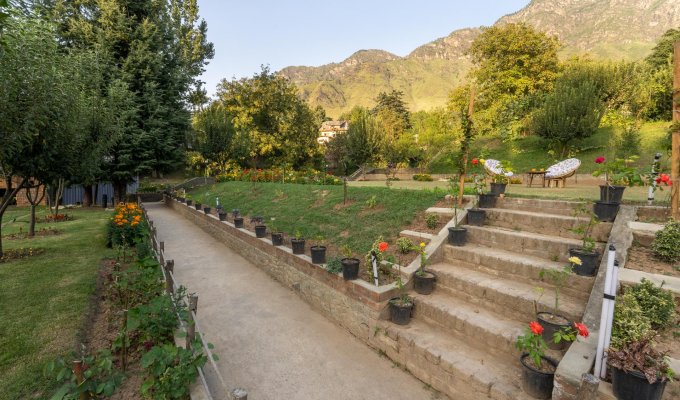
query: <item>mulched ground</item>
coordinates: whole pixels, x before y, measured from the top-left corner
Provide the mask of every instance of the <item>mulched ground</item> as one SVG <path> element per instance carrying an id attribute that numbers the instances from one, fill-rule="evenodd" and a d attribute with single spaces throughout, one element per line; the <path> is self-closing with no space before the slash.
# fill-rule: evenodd
<path id="1" fill-rule="evenodd" d="M 680 277 L 680 262 L 673 263 L 669 263 L 656 258 L 653 251 L 649 248 L 645 246 L 635 244 L 628 250 L 628 259 L 626 262 L 626 268 L 657 274 L 669 276 Z"/>
<path id="2" fill-rule="evenodd" d="M 35 237 L 39 237 L 54 236 L 60 234 L 64 232 L 52 227 L 48 227 L 46 228 L 40 228 L 35 231 Z M 11 234 L 4 236 L 4 239 L 14 240 L 15 239 L 24 239 L 29 238 L 27 232 L 19 232 L 17 233 Z"/>
<path id="3" fill-rule="evenodd" d="M 3 251 L 3 255 L 0 259 L 0 263 L 2 263 L 20 259 L 30 258 L 31 257 L 45 253 L 45 249 L 39 248 L 21 248 L 19 249 L 11 249 Z"/>

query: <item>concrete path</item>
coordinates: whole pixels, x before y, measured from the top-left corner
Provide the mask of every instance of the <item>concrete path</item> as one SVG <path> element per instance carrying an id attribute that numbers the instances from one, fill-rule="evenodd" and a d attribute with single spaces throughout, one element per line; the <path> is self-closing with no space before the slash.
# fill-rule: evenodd
<path id="1" fill-rule="evenodd" d="M 425 388 L 424 384 L 405 372 L 315 311 L 292 291 L 284 287 L 255 266 L 178 214 L 160 204 L 147 204 L 148 213 L 158 230 L 159 240 L 164 241 L 166 258 L 175 260 L 175 278 L 191 292 L 198 292 L 198 322 L 206 334 L 206 340 L 214 344 L 216 353 L 220 358 L 217 364 L 230 389 L 239 385 L 248 391 L 248 398 L 253 400 L 362 399 L 403 399 L 416 400 L 438 398 L 435 394 Z"/>

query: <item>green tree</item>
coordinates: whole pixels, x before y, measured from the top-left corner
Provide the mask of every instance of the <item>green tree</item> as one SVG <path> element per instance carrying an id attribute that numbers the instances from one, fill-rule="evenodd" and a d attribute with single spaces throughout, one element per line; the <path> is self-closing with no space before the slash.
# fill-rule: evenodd
<path id="1" fill-rule="evenodd" d="M 213 102 L 202 111 L 194 115 L 193 124 L 195 136 L 195 148 L 200 152 L 203 157 L 211 162 L 215 162 L 224 167 L 227 162 L 234 159 L 233 144 L 234 137 L 236 133 L 232 121 L 232 117 L 219 102 Z"/>
<path id="2" fill-rule="evenodd" d="M 673 76 L 674 43 L 680 40 L 680 28 L 667 30 L 659 40 L 649 56 L 645 60 L 650 69 L 646 75 L 647 78 L 645 87 L 649 100 L 649 104 L 645 112 L 645 117 L 654 120 L 672 120 Z"/>
<path id="3" fill-rule="evenodd" d="M 380 159 L 380 152 L 383 147 L 383 137 L 378 123 L 369 109 L 357 106 L 352 109 L 349 113 L 342 115 L 340 119 L 349 121 L 349 130 L 344 134 L 336 136 L 328 145 L 327 152 L 327 159 L 335 161 L 339 164 L 340 169 L 340 173 L 346 175 L 354 171 L 363 165 L 369 163 L 374 162 Z"/>
<path id="4" fill-rule="evenodd" d="M 253 167 L 286 164 L 301 166 L 318 156 L 319 148 L 316 139 L 318 135 L 319 122 L 310 107 L 299 97 L 297 88 L 284 78 L 270 72 L 267 67 L 263 67 L 260 73 L 256 74 L 251 78 L 229 81 L 223 79 L 218 88 L 219 105 L 232 117 L 231 121 L 236 132 L 232 147 L 234 156 L 243 164 L 248 164 Z"/>

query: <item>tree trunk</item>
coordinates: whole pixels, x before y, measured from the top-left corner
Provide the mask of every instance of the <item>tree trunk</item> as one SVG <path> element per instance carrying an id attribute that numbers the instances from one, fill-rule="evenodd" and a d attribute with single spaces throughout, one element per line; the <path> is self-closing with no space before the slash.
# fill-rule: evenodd
<path id="1" fill-rule="evenodd" d="M 4 255 L 3 251 L 2 242 L 2 222 L 4 214 L 10 203 L 12 198 L 14 198 L 19 191 L 24 185 L 27 180 L 23 177 L 18 186 L 11 191 L 8 190 L 5 196 L 0 204 L 0 258 Z"/>
<path id="2" fill-rule="evenodd" d="M 36 206 L 35 204 L 31 204 L 31 211 L 30 220 L 29 224 L 28 237 L 34 237 L 35 235 L 36 212 Z"/>
<path id="3" fill-rule="evenodd" d="M 65 183 L 65 180 L 62 178 L 60 178 L 57 185 L 54 202 L 54 212 L 55 218 L 58 214 L 58 211 L 60 202 L 63 195 Z"/>
<path id="4" fill-rule="evenodd" d="M 114 192 L 113 196 L 115 200 L 115 204 L 113 205 L 124 202 L 124 200 L 126 193 L 126 183 L 116 182 L 117 183 L 113 183 Z"/>
<path id="5" fill-rule="evenodd" d="M 42 202 L 45 196 L 45 192 L 44 188 L 41 194 L 41 187 L 43 187 L 42 183 L 35 184 L 31 182 L 28 187 L 25 188 L 26 192 L 26 197 L 29 202 L 31 206 L 31 212 L 30 217 L 28 237 L 35 237 L 36 210 L 36 206 Z M 35 193 L 32 191 L 35 190 Z"/>
<path id="6" fill-rule="evenodd" d="M 93 193 L 92 195 L 93 189 L 93 185 L 83 185 L 83 191 L 84 189 L 83 198 L 83 207 L 91 207 L 93 204 Z"/>

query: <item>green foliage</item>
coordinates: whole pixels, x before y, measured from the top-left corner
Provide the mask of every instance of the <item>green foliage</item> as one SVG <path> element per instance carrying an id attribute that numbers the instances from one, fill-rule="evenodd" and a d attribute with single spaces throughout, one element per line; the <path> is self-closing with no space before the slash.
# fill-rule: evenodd
<path id="1" fill-rule="evenodd" d="M 561 290 L 568 281 L 573 271 L 572 264 L 559 269 L 544 269 L 540 271 L 539 276 L 542 279 L 546 278 L 553 284 L 555 293 L 554 314 L 559 314 L 559 299 Z"/>
<path id="2" fill-rule="evenodd" d="M 328 260 L 328 261 L 325 266 L 326 271 L 333 274 L 337 274 L 342 272 L 342 266 L 341 259 L 337 257 L 333 257 Z"/>
<path id="3" fill-rule="evenodd" d="M 589 204 L 584 201 L 578 204 L 574 209 L 572 213 L 573 216 L 579 219 L 577 223 L 570 231 L 580 236 L 582 243 L 581 247 L 584 252 L 592 252 L 595 247 L 595 240 L 590 234 L 594 226 L 597 225 L 598 221 Z"/>
<path id="4" fill-rule="evenodd" d="M 642 139 L 639 130 L 637 126 L 628 126 L 625 127 L 617 144 L 617 157 L 626 159 L 641 153 L 641 147 Z"/>
<path id="5" fill-rule="evenodd" d="M 407 254 L 408 253 L 414 249 L 414 244 L 409 238 L 405 237 L 399 237 L 401 238 L 397 239 L 396 244 L 398 251 L 403 254 Z"/>
<path id="6" fill-rule="evenodd" d="M 640 306 L 644 314 L 649 320 L 653 329 L 658 329 L 670 326 L 675 320 L 675 310 L 676 306 L 674 296 L 672 292 L 656 286 L 649 280 L 643 278 L 641 282 L 629 288 L 627 291 L 630 292 Z"/>
<path id="7" fill-rule="evenodd" d="M 435 229 L 439 223 L 439 219 L 438 215 L 434 214 L 427 214 L 425 218 L 426 226 L 430 229 Z"/>
<path id="8" fill-rule="evenodd" d="M 367 199 L 365 203 L 367 208 L 371 209 L 376 207 L 377 203 L 377 197 L 374 195 Z"/>
<path id="9" fill-rule="evenodd" d="M 652 244 L 652 249 L 657 257 L 668 262 L 676 262 L 680 260 L 680 221 L 669 221 L 662 230 L 658 231 L 655 235 L 655 238 Z"/>
<path id="10" fill-rule="evenodd" d="M 186 318 L 186 310 L 182 307 L 175 307 L 171 298 L 167 295 L 159 295 L 151 299 L 148 303 L 139 305 L 132 308 L 128 311 L 127 329 L 131 331 L 137 331 L 140 335 L 140 341 L 147 341 L 162 342 L 171 341 L 174 331 L 178 324 L 176 312 L 182 315 Z"/>
<path id="11" fill-rule="evenodd" d="M 155 346 L 141 357 L 141 365 L 149 375 L 142 385 L 142 394 L 151 398 L 159 400 L 184 399 L 189 395 L 189 386 L 198 376 L 198 368 L 204 366 L 208 359 L 202 352 L 175 346 L 174 344 L 169 343 L 159 346 Z M 196 341 L 192 347 L 196 349 L 202 349 L 201 341 Z"/>
<path id="12" fill-rule="evenodd" d="M 615 307 L 614 318 L 612 329 L 612 334 L 610 347 L 614 349 L 621 349 L 628 344 L 648 336 L 652 333 L 651 322 L 637 301 L 635 296 L 630 290 L 626 290 L 623 295 L 618 296 Z"/>
<path id="13" fill-rule="evenodd" d="M 649 336 L 627 343 L 619 348 L 610 348 L 608 352 L 608 364 L 613 367 L 629 372 L 636 371 L 643 374 L 649 383 L 652 384 L 658 381 L 664 382 L 673 380 L 675 375 L 673 370 L 670 368 L 666 354 L 658 351 L 654 348 L 653 338 Z"/>
<path id="14" fill-rule="evenodd" d="M 114 358 L 109 350 L 102 350 L 95 356 L 87 356 L 83 357 L 79 360 L 82 364 L 83 372 L 83 381 L 79 383 L 75 374 L 72 369 L 74 365 L 61 358 L 49 362 L 45 367 L 44 372 L 46 376 L 54 379 L 62 385 L 50 399 L 52 400 L 73 399 L 79 398 L 79 395 L 84 394 L 89 398 L 111 397 L 115 391 L 121 384 L 125 375 L 117 370 L 114 365 Z"/>
<path id="15" fill-rule="evenodd" d="M 515 346 L 519 351 L 528 353 L 537 368 L 540 368 L 542 364 L 542 358 L 548 348 L 546 343 L 542 336 L 533 332 L 530 328 L 525 328 L 525 334 L 517 337 Z"/>
<path id="16" fill-rule="evenodd" d="M 656 69 L 663 68 L 670 64 L 672 65 L 674 56 L 674 44 L 680 40 L 680 29 L 668 29 L 659 39 L 656 45 L 652 50 L 651 54 L 648 55 L 645 60 L 649 65 Z"/>
<path id="17" fill-rule="evenodd" d="M 327 157 L 338 165 L 341 173 L 346 175 L 354 171 L 366 163 L 370 163 L 378 160 L 384 141 L 383 134 L 379 125 L 375 118 L 368 109 L 360 107 L 355 107 L 350 113 L 340 118 L 349 121 L 349 128 L 346 134 L 337 136 L 328 144 L 327 151 Z"/>
<path id="18" fill-rule="evenodd" d="M 411 178 L 415 181 L 432 182 L 433 180 L 432 176 L 429 174 L 416 174 Z"/>
<path id="19" fill-rule="evenodd" d="M 411 115 L 403 99 L 404 93 L 401 91 L 393 90 L 389 93 L 385 92 L 380 92 L 375 100 L 376 104 L 372 111 L 376 115 L 380 116 L 382 114 L 387 112 L 396 115 L 397 122 L 398 127 L 394 128 L 398 131 L 403 132 L 411 128 Z"/>
<path id="20" fill-rule="evenodd" d="M 379 267 L 384 258 L 384 254 L 380 250 L 380 243 L 384 242 L 383 236 L 381 235 L 373 242 L 370 249 L 366 253 L 364 257 L 365 265 L 366 263 L 366 268 L 370 271 L 372 276 L 372 252 L 375 252 L 377 262 Z"/>

